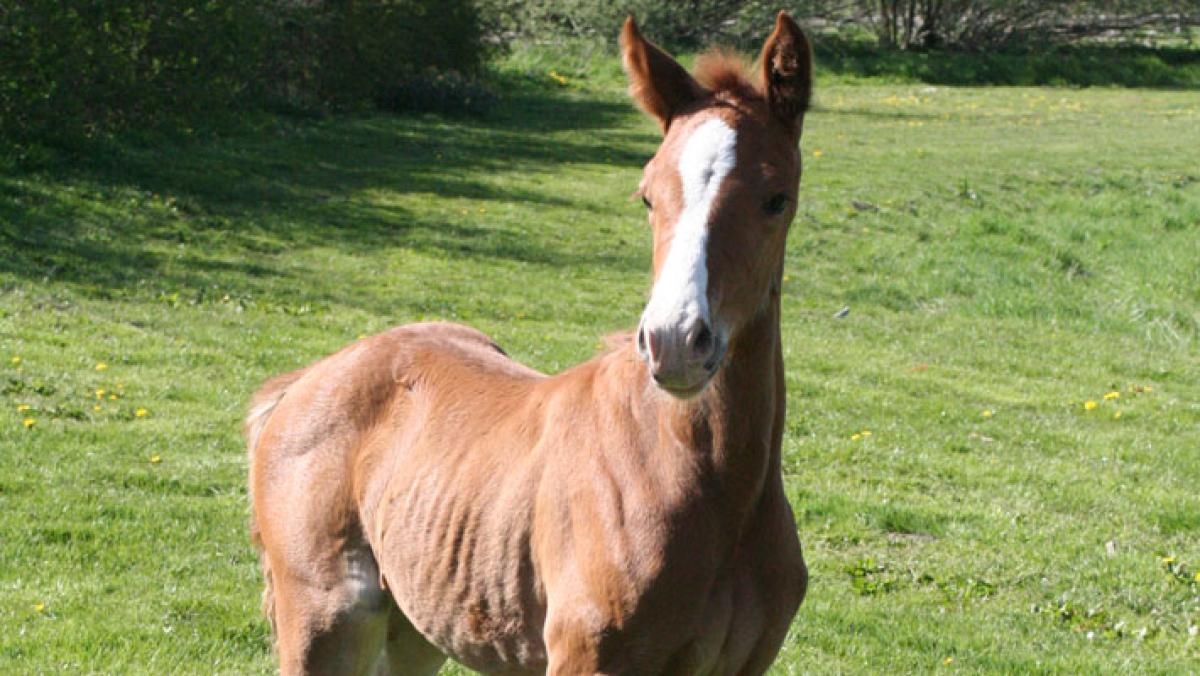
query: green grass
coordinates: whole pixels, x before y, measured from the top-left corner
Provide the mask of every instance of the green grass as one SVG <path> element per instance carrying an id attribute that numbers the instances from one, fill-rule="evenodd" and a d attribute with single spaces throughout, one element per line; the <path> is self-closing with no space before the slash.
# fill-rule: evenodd
<path id="1" fill-rule="evenodd" d="M 823 77 L 806 129 L 801 207 L 790 237 L 784 308 L 789 410 L 785 475 L 812 573 L 811 587 L 774 672 L 1189 672 L 1200 661 L 1200 579 L 1200 164 L 1200 93 L 1132 89 L 950 88 Z M 520 62 L 532 76 L 509 75 L 505 102 L 486 120 L 372 116 L 305 121 L 270 117 L 246 132 L 176 143 L 114 142 L 101 154 L 36 170 L 0 169 L 0 670 L 9 673 L 261 673 L 272 669 L 266 625 L 257 612 L 260 578 L 246 534 L 245 457 L 237 428 L 248 397 L 263 378 L 327 354 L 359 335 L 427 317 L 465 321 L 494 335 L 516 358 L 552 372 L 590 356 L 604 333 L 633 325 L 646 297 L 649 239 L 640 204 L 629 197 L 657 140 L 654 124 L 631 110 L 615 62 L 556 63 L 543 57 Z M 561 87 L 545 74 L 552 67 L 569 78 Z"/>

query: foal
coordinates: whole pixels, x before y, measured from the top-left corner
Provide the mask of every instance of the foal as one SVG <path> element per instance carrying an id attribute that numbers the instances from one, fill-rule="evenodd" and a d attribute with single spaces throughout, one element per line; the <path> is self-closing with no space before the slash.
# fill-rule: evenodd
<path id="1" fill-rule="evenodd" d="M 806 589 L 807 573 L 782 483 L 780 457 L 785 408 L 779 296 L 787 231 L 795 210 L 800 171 L 798 140 L 811 86 L 811 49 L 798 26 L 782 12 L 762 51 L 759 85 L 726 59 L 707 57 L 693 77 L 626 20 L 620 40 L 634 99 L 663 127 L 664 142 L 645 169 L 640 187 L 654 232 L 653 287 L 635 336 L 614 350 L 552 377 L 513 362 L 482 333 L 446 323 L 406 325 L 357 342 L 324 360 L 269 381 L 255 397 L 247 423 L 254 530 L 266 579 L 265 601 L 284 674 L 435 674 L 447 655 L 480 672 L 504 674 L 759 674 L 772 664 Z"/>

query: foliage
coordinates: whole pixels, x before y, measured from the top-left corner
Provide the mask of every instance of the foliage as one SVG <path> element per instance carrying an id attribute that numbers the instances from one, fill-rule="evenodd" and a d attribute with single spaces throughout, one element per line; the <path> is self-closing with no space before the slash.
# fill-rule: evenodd
<path id="1" fill-rule="evenodd" d="M 1055 42 L 1147 27 L 1171 29 L 1200 24 L 1200 15 L 1193 3 L 1182 0 L 1150 3 L 1137 0 L 1073 0 L 1062 2 L 1046 2 L 1039 0 L 857 0 L 858 13 L 874 30 L 882 45 L 902 48 L 948 46 L 975 49 L 1013 43 Z"/>
<path id="2" fill-rule="evenodd" d="M 369 102 L 394 104 L 405 99 L 403 92 L 415 86 L 429 88 L 428 72 L 477 73 L 485 58 L 479 17 L 471 0 L 326 0 L 314 3 L 276 0 L 271 20 L 277 38 L 269 66 L 269 85 L 274 94 L 290 104 L 304 106 L 312 103 L 342 107 Z M 443 98 L 454 97 L 453 88 L 439 93 Z"/>
<path id="3" fill-rule="evenodd" d="M 767 0 L 693 0 L 665 3 L 648 0 L 624 0 L 615 3 L 599 0 L 479 0 L 489 32 L 499 41 L 523 43 L 583 39 L 596 45 L 613 46 L 620 22 L 628 14 L 634 15 L 650 37 L 672 49 L 695 49 L 715 42 L 751 50 L 761 45 L 763 26 L 769 26 L 776 11 L 783 9 L 803 21 L 819 41 L 830 36 L 845 40 L 867 29 L 882 47 L 906 49 L 944 47 L 975 50 L 1003 45 L 1061 44 L 1093 37 L 1118 37 L 1125 41 L 1171 34 L 1188 38 L 1191 29 L 1200 26 L 1200 10 L 1189 0 L 1154 2 L 1147 0 L 1069 0 L 1055 3 L 1035 0 L 790 0 L 778 3 Z"/>
<path id="4" fill-rule="evenodd" d="M 825 70 L 851 77 L 882 77 L 897 81 L 955 85 L 1053 85 L 1150 87 L 1200 89 L 1200 50 L 1178 47 L 1149 48 L 1135 45 L 1069 44 L 976 51 L 942 50 L 896 50 L 881 48 L 875 41 L 828 38 L 817 44 L 817 61 Z"/>
<path id="5" fill-rule="evenodd" d="M 60 2 L 56 0 L 27 0 L 17 3 L 6 3 L 0 11 L 0 134 L 12 138 L 40 137 L 49 140 L 84 136 L 114 128 L 155 125 L 178 116 L 197 118 L 214 109 L 223 109 L 253 97 L 256 68 L 268 40 L 257 3 L 250 0 L 184 0 L 168 3 L 141 0 L 132 2 Z"/>
<path id="6" fill-rule="evenodd" d="M 59 144 L 120 129 L 199 126 L 226 112 L 267 105 L 307 108 L 344 107 L 376 102 L 393 106 L 413 98 L 403 92 L 430 87 L 429 71 L 476 74 L 485 56 L 478 15 L 471 0 L 301 1 L 206 0 L 107 2 L 29 0 L 0 6 L 0 138 Z M 438 95 L 440 108 L 456 107 L 459 80 Z M 477 110 L 487 97 L 475 96 L 465 107 Z"/>
<path id="7" fill-rule="evenodd" d="M 665 3 L 653 0 L 623 0 L 619 2 L 595 0 L 480 0 L 480 6 L 492 32 L 503 39 L 527 42 L 579 38 L 611 46 L 615 43 L 621 22 L 629 15 L 634 16 L 645 34 L 670 49 L 694 49 L 716 43 L 745 47 L 761 45 L 764 29 L 771 26 L 776 12 L 785 7 L 797 17 L 823 16 L 842 3 L 835 0 L 805 0 L 777 3 L 766 0 L 689 0 Z"/>

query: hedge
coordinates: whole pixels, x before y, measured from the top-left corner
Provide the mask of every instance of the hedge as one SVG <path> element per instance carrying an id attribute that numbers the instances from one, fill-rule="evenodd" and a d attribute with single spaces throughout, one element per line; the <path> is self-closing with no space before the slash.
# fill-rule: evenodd
<path id="1" fill-rule="evenodd" d="M 214 115 L 253 107 L 274 106 L 338 108 L 412 100 L 402 95 L 416 83 L 429 82 L 431 72 L 473 74 L 483 64 L 485 48 L 478 13 L 472 0 L 173 0 L 24 0 L 0 5 L 0 135 L 8 139 L 67 142 L 123 129 L 195 124 Z"/>

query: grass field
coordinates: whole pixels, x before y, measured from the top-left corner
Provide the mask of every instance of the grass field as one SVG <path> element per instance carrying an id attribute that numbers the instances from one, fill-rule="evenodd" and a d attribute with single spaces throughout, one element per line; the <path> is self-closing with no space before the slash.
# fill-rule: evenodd
<path id="1" fill-rule="evenodd" d="M 963 672 L 1187 673 L 1200 667 L 1200 92 L 1144 89 L 965 88 L 877 82 L 825 74 L 806 128 L 801 206 L 790 236 L 784 306 L 789 412 L 783 467 L 812 573 L 811 588 L 773 673 Z M 503 104 L 484 120 L 376 116 L 261 120 L 243 132 L 179 142 L 116 141 L 96 156 L 0 172 L 0 673 L 264 673 L 273 668 L 266 625 L 258 612 L 259 576 L 246 531 L 245 457 L 238 430 L 247 398 L 264 377 L 316 359 L 363 334 L 423 318 L 459 319 L 491 333 L 515 358 L 553 372 L 592 355 L 604 333 L 634 325 L 648 289 L 649 239 L 640 203 L 629 197 L 658 139 L 653 123 L 632 111 L 614 62 L 575 63 L 528 57 L 509 64 Z"/>

